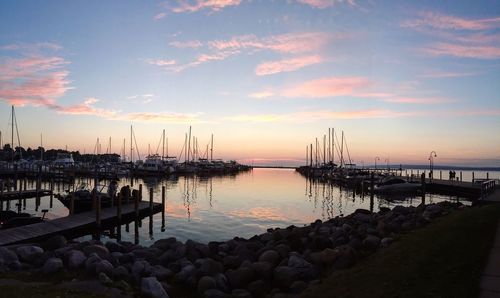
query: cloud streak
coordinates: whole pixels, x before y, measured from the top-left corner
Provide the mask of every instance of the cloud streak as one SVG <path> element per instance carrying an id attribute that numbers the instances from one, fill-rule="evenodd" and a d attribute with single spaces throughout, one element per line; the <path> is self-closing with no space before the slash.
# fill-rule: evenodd
<path id="1" fill-rule="evenodd" d="M 212 12 L 220 11 L 227 7 L 240 5 L 241 0 L 198 0 L 192 1 L 182 0 L 178 0 L 176 7 L 171 8 L 171 11 L 175 13 L 187 13 L 185 12 L 191 13 L 206 9 Z"/>
<path id="2" fill-rule="evenodd" d="M 270 61 L 264 62 L 258 65 L 255 70 L 255 74 L 261 76 L 274 74 L 284 72 L 289 72 L 297 70 L 307 66 L 320 63 L 322 60 L 320 56 L 316 55 L 312 56 L 305 56 L 279 60 L 277 61 Z"/>
<path id="3" fill-rule="evenodd" d="M 354 0 L 307 0 L 297 0 L 298 3 L 305 4 L 317 9 L 324 9 L 335 6 L 335 5 L 339 4 L 346 3 L 351 6 L 356 6 L 356 4 Z"/>
<path id="4" fill-rule="evenodd" d="M 428 11 L 418 13 L 420 18 L 403 22 L 401 26 L 412 28 L 425 27 L 429 27 L 437 29 L 452 30 L 466 30 L 470 31 L 485 30 L 497 28 L 500 26 L 500 17 L 473 19 L 467 19 L 455 16 L 447 15 L 436 12 Z"/>
<path id="5" fill-rule="evenodd" d="M 464 58 L 489 59 L 496 59 L 500 58 L 500 47 L 488 46 L 462 45 L 458 44 L 446 43 L 438 43 L 422 49 L 424 52 L 429 54 L 433 56 L 452 56 Z"/>

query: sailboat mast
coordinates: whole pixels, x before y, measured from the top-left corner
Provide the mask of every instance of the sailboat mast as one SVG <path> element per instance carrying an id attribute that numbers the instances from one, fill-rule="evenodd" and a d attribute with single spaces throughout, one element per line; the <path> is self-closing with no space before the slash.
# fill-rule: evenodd
<path id="1" fill-rule="evenodd" d="M 306 167 L 308 165 L 309 151 L 308 153 L 309 149 L 309 147 L 310 146 L 306 145 L 306 160 L 305 158 L 306 162 Z"/>
<path id="2" fill-rule="evenodd" d="M 112 154 L 111 149 L 112 145 L 112 141 L 110 136 L 109 139 L 109 154 Z"/>
<path id="3" fill-rule="evenodd" d="M 122 152 L 123 150 L 122 160 L 124 161 L 126 160 L 125 153 L 126 140 L 124 137 L 123 142 L 123 148 Z"/>
<path id="4" fill-rule="evenodd" d="M 210 160 L 213 161 L 213 133 L 211 136 L 211 143 L 210 156 Z"/>
<path id="5" fill-rule="evenodd" d="M 341 161 L 341 166 L 345 165 L 344 164 L 343 153 L 343 145 L 344 133 L 342 130 L 341 146 L 341 152 L 340 150 L 341 155 L 341 159 L 340 163 Z"/>
<path id="6" fill-rule="evenodd" d="M 331 128 L 329 128 L 328 133 L 328 161 L 331 162 Z"/>
<path id="7" fill-rule="evenodd" d="M 190 152 L 191 148 L 190 150 L 191 144 L 191 125 L 189 128 L 188 146 L 187 151 L 187 160 L 189 163 L 190 159 Z"/>
<path id="8" fill-rule="evenodd" d="M 41 159 L 43 162 L 43 136 L 41 132 L 40 137 L 40 147 Z"/>
<path id="9" fill-rule="evenodd" d="M 14 141 L 14 105 L 12 105 L 11 120 L 11 137 L 12 155 L 12 162 L 14 162 L 14 154 L 15 150 Z"/>
<path id="10" fill-rule="evenodd" d="M 165 129 L 163 129 L 163 134 L 162 139 L 163 143 L 162 150 L 162 160 L 164 159 L 165 155 Z"/>
<path id="11" fill-rule="evenodd" d="M 313 164 L 313 146 L 311 142 L 310 147 L 310 165 L 312 168 Z"/>
<path id="12" fill-rule="evenodd" d="M 133 135 L 133 129 L 131 124 L 130 131 L 130 162 L 133 163 L 133 139 L 132 141 Z"/>
<path id="13" fill-rule="evenodd" d="M 335 164 L 334 161 L 335 145 L 335 132 L 333 127 L 332 130 L 332 163 Z"/>
<path id="14" fill-rule="evenodd" d="M 326 164 L 326 135 L 324 135 L 323 140 L 323 164 Z"/>
<path id="15" fill-rule="evenodd" d="M 185 155 L 184 153 L 185 163 L 188 161 L 187 154 L 187 134 L 185 134 L 185 140 L 184 147 Z"/>
<path id="16" fill-rule="evenodd" d="M 318 165 L 318 139 L 316 136 L 315 152 L 315 164 L 317 168 Z"/>

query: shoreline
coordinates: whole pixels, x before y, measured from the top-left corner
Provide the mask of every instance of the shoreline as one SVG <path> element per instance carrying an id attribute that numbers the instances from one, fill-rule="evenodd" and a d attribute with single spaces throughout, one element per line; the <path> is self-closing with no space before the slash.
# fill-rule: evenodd
<path id="1" fill-rule="evenodd" d="M 436 218 L 460 209 L 470 208 L 459 203 L 441 202 L 424 206 L 412 207 L 395 206 L 392 210 L 385 208 L 375 214 L 361 208 L 346 217 L 337 217 L 324 222 L 320 220 L 303 227 L 290 226 L 286 228 L 270 229 L 265 233 L 247 239 L 236 237 L 228 241 L 203 244 L 188 239 L 184 244 L 173 237 L 157 240 L 152 246 L 146 247 L 128 242 L 72 241 L 68 242 L 62 237 L 56 236 L 38 245 L 17 245 L 11 248 L 0 248 L 0 267 L 3 272 L 18 271 L 31 272 L 35 274 L 54 274 L 62 272 L 78 272 L 85 271 L 86 275 L 99 280 L 103 285 L 119 288 L 124 294 L 138 292 L 155 297 L 167 297 L 168 293 L 174 296 L 180 292 L 198 293 L 207 297 L 224 297 L 230 294 L 235 295 L 263 297 L 268 294 L 298 295 L 310 285 L 318 284 L 320 280 L 335 271 L 351 267 L 358 261 L 391 244 L 398 239 L 400 235 L 425 226 Z"/>

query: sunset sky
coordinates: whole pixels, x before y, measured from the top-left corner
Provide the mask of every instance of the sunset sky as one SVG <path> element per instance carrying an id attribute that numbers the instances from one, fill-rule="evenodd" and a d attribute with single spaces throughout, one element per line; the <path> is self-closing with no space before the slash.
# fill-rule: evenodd
<path id="1" fill-rule="evenodd" d="M 178 155 L 190 124 L 203 152 L 213 132 L 215 141 L 215 157 L 259 164 L 272 163 L 293 165 L 304 162 L 306 147 L 333 127 L 339 135 L 344 130 L 351 157 L 358 164 L 373 164 L 375 156 L 394 164 L 427 164 L 430 151 L 437 151 L 436 164 L 500 166 L 500 4 L 493 1 L 261 0 L 181 0 L 173 1 L 0 1 L 0 127 L 4 143 L 10 143 L 10 106 L 15 104 L 21 145 L 26 148 L 39 146 L 41 133 L 45 148 L 57 147 L 91 153 L 99 137 L 104 151 L 111 136 L 113 152 L 119 153 L 125 138 L 128 153 L 130 124 L 134 128 L 141 155 L 147 154 L 149 143 L 155 152 L 164 128 L 169 139 L 169 155 Z"/>

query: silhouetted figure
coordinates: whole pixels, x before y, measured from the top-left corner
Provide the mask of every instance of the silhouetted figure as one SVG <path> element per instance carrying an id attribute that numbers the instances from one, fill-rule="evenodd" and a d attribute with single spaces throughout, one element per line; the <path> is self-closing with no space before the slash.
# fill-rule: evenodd
<path id="1" fill-rule="evenodd" d="M 450 169 L 449 174 L 449 180 L 452 180 L 452 172 Z"/>

